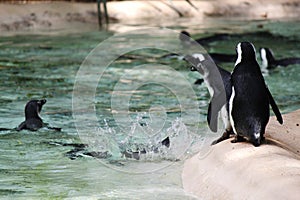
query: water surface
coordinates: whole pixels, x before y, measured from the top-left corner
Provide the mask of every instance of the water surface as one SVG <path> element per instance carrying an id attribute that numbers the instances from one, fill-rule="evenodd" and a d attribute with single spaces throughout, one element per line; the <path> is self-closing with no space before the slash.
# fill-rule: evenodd
<path id="1" fill-rule="evenodd" d="M 0 109 L 1 113 L 0 128 L 13 128 L 24 120 L 24 106 L 30 98 L 46 98 L 47 102 L 42 111 L 43 120 L 55 127 L 62 127 L 62 132 L 57 132 L 44 128 L 36 132 L 1 131 L 0 136 L 1 153 L 0 164 L 0 198 L 15 199 L 19 198 L 30 199 L 80 199 L 84 198 L 111 199 L 197 199 L 183 191 L 181 183 L 181 170 L 184 159 L 196 152 L 205 141 L 206 113 L 209 95 L 205 86 L 192 84 L 201 75 L 189 71 L 185 62 L 174 59 L 163 59 L 159 57 L 169 52 L 156 49 L 144 49 L 132 52 L 111 64 L 96 91 L 95 105 L 101 131 L 112 136 L 116 145 L 124 144 L 123 148 L 134 150 L 143 147 L 156 146 L 162 137 L 170 136 L 173 147 L 172 151 L 165 151 L 162 146 L 159 153 L 146 154 L 141 160 L 123 158 L 118 149 L 108 148 L 110 156 L 103 159 L 96 159 L 84 153 L 97 150 L 97 146 L 84 149 L 71 158 L 66 154 L 75 148 L 73 144 L 82 143 L 75 127 L 72 111 L 72 94 L 76 74 L 81 64 L 90 51 L 102 41 L 115 34 L 115 32 L 95 31 L 72 33 L 58 33 L 40 34 L 32 33 L 0 37 L 0 74 L 1 82 Z M 179 30 L 186 29 L 192 32 L 194 38 L 222 32 L 243 34 L 230 40 L 211 43 L 207 50 L 213 52 L 234 53 L 235 45 L 240 41 L 245 40 L 253 42 L 256 47 L 268 47 L 273 49 L 276 57 L 300 56 L 299 29 L 296 22 L 284 21 L 239 21 L 209 20 L 202 24 L 195 21 L 180 20 L 167 24 L 169 28 Z M 146 84 L 136 90 L 130 100 L 129 110 L 132 121 L 126 127 L 127 132 L 121 131 L 115 122 L 110 100 L 113 87 L 121 80 L 122 86 L 130 88 L 132 82 L 140 80 L 141 76 L 164 76 L 156 71 L 150 74 L 141 70 L 132 75 L 131 79 L 119 79 L 137 65 L 150 64 L 157 65 L 165 64 L 171 66 L 182 74 L 197 94 L 196 99 L 188 99 L 199 104 L 199 113 L 188 117 L 198 119 L 199 123 L 187 123 L 183 125 L 180 120 L 182 114 L 179 101 L 170 89 L 154 83 Z M 300 108 L 299 86 L 300 66 L 294 65 L 286 68 L 278 68 L 265 74 L 266 81 L 281 111 L 286 113 Z M 150 141 L 138 127 L 150 124 L 152 133 L 158 130 L 158 138 Z M 128 40 L 124 39 L 112 45 L 114 49 L 128 44 Z M 222 64 L 225 69 L 232 70 L 233 64 Z M 190 134 L 185 127 L 192 128 L 199 130 Z M 267 32 L 271 34 L 250 34 L 257 31 Z M 174 84 L 180 85 L 180 80 L 174 80 Z M 158 41 L 168 44 L 169 39 Z M 113 144 L 107 139 L 107 146 Z M 102 152 L 105 147 L 99 147 Z M 144 41 L 145 45 L 151 41 Z M 165 122 L 161 128 L 161 121 Z M 151 107 L 153 112 L 151 117 Z"/>

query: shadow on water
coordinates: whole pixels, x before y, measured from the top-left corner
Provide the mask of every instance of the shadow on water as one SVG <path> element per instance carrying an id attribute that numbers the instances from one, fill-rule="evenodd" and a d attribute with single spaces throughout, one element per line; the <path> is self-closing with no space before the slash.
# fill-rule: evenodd
<path id="1" fill-rule="evenodd" d="M 72 94 L 76 73 L 85 57 L 97 44 L 113 34 L 108 32 L 82 32 L 84 33 L 53 35 L 28 35 L 6 36 L 0 38 L 0 71 L 1 87 L 0 94 L 1 128 L 14 128 L 24 120 L 24 105 L 31 98 L 47 98 L 47 103 L 42 110 L 42 117 L 45 122 L 57 127 L 62 127 L 62 132 L 56 132 L 44 129 L 35 132 L 21 131 L 4 131 L 0 133 L 1 156 L 0 163 L 0 196 L 11 198 L 71 198 L 69 199 L 91 197 L 106 199 L 197 199 L 184 193 L 181 184 L 180 172 L 183 160 L 169 159 L 162 150 L 158 157 L 151 153 L 146 158 L 139 160 L 125 158 L 121 156 L 120 152 L 112 152 L 114 158 L 95 159 L 97 151 L 92 147 L 82 145 L 77 133 L 72 116 Z M 133 151 L 138 149 L 137 143 L 145 148 L 150 148 L 142 136 L 136 141 L 122 135 L 113 119 L 113 112 L 110 108 L 110 92 L 117 81 L 114 75 L 125 73 L 128 68 L 147 63 L 156 63 L 169 65 L 180 71 L 191 84 L 196 92 L 200 107 L 200 124 L 187 124 L 187 126 L 202 128 L 206 126 L 206 113 L 209 96 L 206 88 L 203 83 L 199 86 L 193 84 L 196 79 L 201 77 L 196 73 L 190 72 L 184 62 L 173 59 L 164 59 L 160 57 L 166 53 L 160 50 L 148 49 L 131 52 L 121 57 L 112 64 L 111 69 L 104 76 L 105 83 L 98 86 L 95 100 L 96 104 L 96 110 L 101 128 L 109 134 L 113 134 L 119 146 L 126 140 L 124 148 Z M 229 53 L 234 53 L 234 47 L 239 41 L 244 40 L 252 41 L 257 48 L 266 46 L 272 49 L 280 57 L 296 56 L 300 58 L 300 40 L 297 30 L 288 32 L 285 27 L 296 24 L 290 22 L 255 22 L 240 26 L 241 22 L 223 22 L 217 21 L 215 26 L 209 25 L 205 27 L 195 24 L 190 25 L 194 38 L 206 36 L 212 33 L 222 31 L 231 34 L 228 40 L 209 43 L 208 52 Z M 136 119 L 136 123 L 147 125 L 152 122 L 147 112 L 151 106 L 166 106 L 166 116 L 157 115 L 156 121 L 165 116 L 167 121 L 163 134 L 173 131 L 183 130 L 172 124 L 180 115 L 180 109 L 175 95 L 171 92 L 155 84 L 149 84 L 139 88 L 131 98 L 130 110 L 132 119 Z M 265 75 L 266 81 L 281 110 L 285 113 L 300 108 L 299 85 L 300 65 L 295 65 L 284 68 L 278 68 Z M 199 137 L 193 138 L 191 149 L 183 153 L 188 156 L 197 150 L 197 144 L 201 144 L 201 133 L 196 133 Z M 265 31 L 258 33 L 248 33 L 248 29 L 259 30 L 256 23 L 263 23 Z M 175 147 L 181 148 L 182 139 L 174 134 L 173 143 L 180 144 Z M 75 159 L 70 159 L 68 152 L 76 151 Z M 232 70 L 232 64 L 224 64 L 225 69 Z M 185 23 L 180 29 L 187 28 Z M 130 124 L 131 129 L 136 125 Z M 145 171 L 149 173 L 139 173 Z"/>

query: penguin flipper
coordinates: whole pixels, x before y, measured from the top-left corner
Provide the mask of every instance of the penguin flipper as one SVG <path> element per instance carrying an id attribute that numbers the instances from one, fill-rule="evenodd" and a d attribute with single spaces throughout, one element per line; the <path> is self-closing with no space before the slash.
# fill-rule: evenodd
<path id="1" fill-rule="evenodd" d="M 26 122 L 25 121 L 23 122 L 18 126 L 16 130 L 19 131 L 24 130 L 22 129 L 26 129 Z"/>
<path id="2" fill-rule="evenodd" d="M 209 105 L 208 109 L 207 120 L 209 127 L 212 130 L 210 131 L 217 132 L 218 120 L 218 111 L 216 114 L 213 110 L 212 107 L 212 102 L 210 102 Z"/>
<path id="3" fill-rule="evenodd" d="M 222 106 L 217 105 L 215 101 L 213 100 L 209 103 L 207 113 L 207 122 L 209 127 L 211 131 L 216 132 L 218 131 L 218 116 L 219 116 L 218 114 L 221 109 Z"/>
<path id="4" fill-rule="evenodd" d="M 0 128 L 0 131 L 6 131 L 13 130 L 15 129 L 2 128 Z"/>
<path id="5" fill-rule="evenodd" d="M 209 125 L 209 127 L 213 132 L 217 132 L 218 122 L 218 114 L 221 110 L 222 108 L 226 103 L 225 95 L 221 92 L 221 93 L 217 95 L 213 95 L 213 96 L 210 103 L 209 104 L 207 117 L 207 121 Z"/>
<path id="6" fill-rule="evenodd" d="M 53 130 L 60 132 L 62 128 L 56 127 L 47 126 L 48 129 Z"/>
<path id="7" fill-rule="evenodd" d="M 54 130 L 59 132 L 63 129 L 62 128 L 49 126 L 49 123 L 43 123 L 43 127 L 45 127 L 50 130 Z"/>
<path id="8" fill-rule="evenodd" d="M 268 88 L 269 87 L 266 87 L 268 96 L 269 97 L 269 101 L 273 111 L 276 116 L 277 120 L 280 124 L 283 124 L 283 119 L 281 114 L 274 99 L 273 98 L 273 97 Z"/>

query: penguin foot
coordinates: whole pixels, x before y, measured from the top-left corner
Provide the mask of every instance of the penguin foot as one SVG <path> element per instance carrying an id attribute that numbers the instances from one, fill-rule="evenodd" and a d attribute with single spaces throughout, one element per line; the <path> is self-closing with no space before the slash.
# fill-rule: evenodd
<path id="1" fill-rule="evenodd" d="M 213 145 L 214 145 L 225 140 L 230 138 L 231 132 L 229 131 L 225 131 L 221 137 L 215 140 L 210 144 Z"/>
<path id="2" fill-rule="evenodd" d="M 256 140 L 251 143 L 256 147 L 260 146 L 261 143 L 260 140 Z"/>
<path id="3" fill-rule="evenodd" d="M 261 143 L 264 143 L 266 140 L 264 136 L 262 134 L 261 136 Z"/>
<path id="4" fill-rule="evenodd" d="M 246 140 L 244 137 L 237 135 L 236 136 L 234 139 L 234 140 L 231 141 L 231 143 L 235 143 L 247 141 Z"/>

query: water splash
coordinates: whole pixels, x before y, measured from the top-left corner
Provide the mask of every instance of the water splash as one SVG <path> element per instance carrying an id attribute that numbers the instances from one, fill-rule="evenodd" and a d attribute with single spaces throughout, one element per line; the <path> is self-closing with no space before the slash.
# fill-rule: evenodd
<path id="1" fill-rule="evenodd" d="M 127 133 L 118 133 L 115 127 L 110 127 L 107 119 L 104 119 L 104 126 L 97 129 L 95 140 L 89 145 L 89 149 L 98 152 L 107 152 L 114 159 L 120 160 L 125 159 L 132 159 L 146 161 L 153 161 L 166 160 L 175 161 L 180 160 L 183 155 L 185 155 L 191 144 L 192 144 L 193 138 L 190 134 L 185 124 L 183 123 L 181 118 L 177 118 L 171 122 L 171 127 L 165 127 L 155 134 L 147 134 L 151 128 L 147 119 L 147 113 L 143 112 L 141 113 L 137 113 L 135 118 L 130 125 L 130 131 Z"/>

